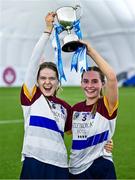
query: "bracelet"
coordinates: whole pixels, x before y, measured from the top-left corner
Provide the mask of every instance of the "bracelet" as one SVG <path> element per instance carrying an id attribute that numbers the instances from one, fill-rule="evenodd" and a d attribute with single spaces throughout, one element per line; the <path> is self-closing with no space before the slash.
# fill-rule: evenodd
<path id="1" fill-rule="evenodd" d="M 45 31 L 43 32 L 46 33 L 51 34 L 51 32 Z"/>

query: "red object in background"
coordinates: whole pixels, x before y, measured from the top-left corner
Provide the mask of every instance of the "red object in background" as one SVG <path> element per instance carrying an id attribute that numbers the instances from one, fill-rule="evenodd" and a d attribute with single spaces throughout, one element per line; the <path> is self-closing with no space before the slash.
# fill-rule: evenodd
<path id="1" fill-rule="evenodd" d="M 16 72 L 15 71 L 12 67 L 8 67 L 4 69 L 6 70 L 3 71 L 3 80 L 7 85 L 11 85 L 15 82 L 16 78 Z"/>

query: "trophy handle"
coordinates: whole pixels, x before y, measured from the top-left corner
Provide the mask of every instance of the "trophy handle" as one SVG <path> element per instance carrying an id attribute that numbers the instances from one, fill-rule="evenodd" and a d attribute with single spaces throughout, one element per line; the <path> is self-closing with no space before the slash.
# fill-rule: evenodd
<path id="1" fill-rule="evenodd" d="M 76 20 L 79 20 L 82 16 L 82 12 L 83 14 L 82 9 L 83 8 L 79 5 L 76 5 L 74 8 L 74 9 L 76 12 Z"/>

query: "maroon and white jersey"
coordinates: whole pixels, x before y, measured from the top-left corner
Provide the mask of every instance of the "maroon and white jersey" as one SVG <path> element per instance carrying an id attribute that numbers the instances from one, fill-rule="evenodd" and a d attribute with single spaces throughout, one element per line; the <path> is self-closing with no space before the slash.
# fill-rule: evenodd
<path id="1" fill-rule="evenodd" d="M 49 39 L 49 34 L 43 33 L 37 43 L 33 50 L 32 55 L 29 62 L 24 82 L 21 93 L 21 103 L 23 111 L 24 119 L 24 140 L 22 152 L 22 161 L 26 157 L 32 157 L 42 162 L 58 166 L 59 167 L 68 167 L 67 156 L 67 151 L 63 139 L 64 131 L 71 129 L 70 125 L 71 117 L 69 120 L 68 115 L 71 109 L 67 103 L 54 96 L 46 98 L 41 92 L 37 85 L 37 74 L 42 56 L 46 46 L 47 42 Z"/>
<path id="2" fill-rule="evenodd" d="M 72 174 L 78 174 L 88 169 L 95 159 L 96 159 L 101 156 L 102 156 L 108 159 L 112 160 L 112 154 L 105 151 L 104 146 L 105 145 L 107 141 L 111 139 L 114 133 L 115 129 L 116 117 L 117 115 L 118 101 L 112 112 L 109 111 L 108 104 L 106 97 L 104 96 L 104 97 L 99 99 L 97 103 L 97 107 L 95 115 L 93 116 L 91 112 L 93 105 L 86 105 L 86 101 L 80 102 L 73 106 L 72 111 L 72 131 L 73 137 L 71 154 L 70 156 L 69 169 Z"/>
<path id="3" fill-rule="evenodd" d="M 22 88 L 21 95 L 21 102 L 24 114 L 25 126 L 25 133 L 22 154 L 24 160 L 25 156 L 27 157 L 32 157 L 42 162 L 52 164 L 61 167 L 68 167 L 67 155 L 67 151 L 64 142 L 63 138 L 64 136 L 64 132 L 70 130 L 71 126 L 70 122 L 71 118 L 69 120 L 68 114 L 70 114 L 71 107 L 64 101 L 56 97 L 55 96 L 46 98 L 41 92 L 39 88 L 35 86 L 35 90 L 34 91 L 33 96 L 30 100 L 26 90 L 26 88 L 25 84 Z"/>

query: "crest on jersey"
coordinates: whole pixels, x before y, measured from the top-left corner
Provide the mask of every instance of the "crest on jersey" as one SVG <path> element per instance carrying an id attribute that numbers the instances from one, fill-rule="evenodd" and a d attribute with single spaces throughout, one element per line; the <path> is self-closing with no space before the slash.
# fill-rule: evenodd
<path id="1" fill-rule="evenodd" d="M 73 119 L 76 120 L 79 116 L 80 113 L 79 112 L 75 112 L 73 116 Z"/>
<path id="2" fill-rule="evenodd" d="M 62 114 L 65 114 L 65 110 L 63 106 L 62 105 L 60 106 Z"/>
<path id="3" fill-rule="evenodd" d="M 52 108 L 55 109 L 56 109 L 56 104 L 54 103 L 52 103 Z"/>

